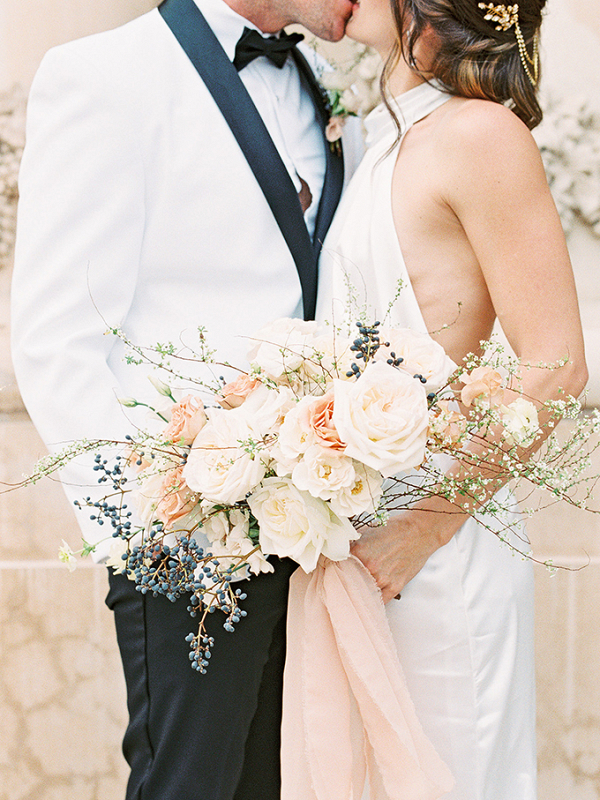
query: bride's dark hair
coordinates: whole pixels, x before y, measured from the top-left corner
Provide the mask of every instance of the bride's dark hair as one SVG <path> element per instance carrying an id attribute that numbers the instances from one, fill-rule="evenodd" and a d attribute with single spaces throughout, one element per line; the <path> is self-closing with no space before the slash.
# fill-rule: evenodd
<path id="1" fill-rule="evenodd" d="M 531 129 L 540 123 L 542 114 L 536 95 L 536 86 L 538 82 L 537 45 L 545 0 L 518 0 L 518 22 L 505 30 L 497 30 L 496 21 L 484 18 L 490 9 L 479 8 L 479 0 L 390 0 L 398 34 L 397 43 L 385 65 L 382 77 L 382 88 L 385 89 L 389 75 L 399 58 L 404 57 L 409 65 L 418 72 L 415 56 L 415 45 L 429 26 L 435 36 L 437 48 L 432 71 L 433 75 L 449 93 L 469 98 L 480 98 L 508 104 L 517 116 Z M 515 6 L 501 6 L 505 13 L 511 12 Z M 516 32 L 518 27 L 525 49 L 525 53 Z"/>

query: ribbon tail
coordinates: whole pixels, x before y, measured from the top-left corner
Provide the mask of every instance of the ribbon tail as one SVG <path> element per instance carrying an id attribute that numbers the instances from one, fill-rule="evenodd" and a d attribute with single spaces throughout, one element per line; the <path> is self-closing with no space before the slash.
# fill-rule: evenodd
<path id="1" fill-rule="evenodd" d="M 396 652 L 379 591 L 367 569 L 356 559 L 352 557 L 342 562 L 328 562 L 323 579 L 324 601 L 327 607 L 342 663 L 352 692 L 357 702 L 368 743 L 371 800 L 435 800 L 452 788 L 454 782 L 451 774 L 424 733 L 417 717 Z"/>
<path id="2" fill-rule="evenodd" d="M 322 586 L 323 569 L 321 564 L 308 576 L 299 568 L 291 578 L 288 610 L 287 653 L 284 680 L 282 731 L 282 800 L 361 800 L 366 771 L 362 727 L 340 657 L 328 612 L 322 600 Z"/>

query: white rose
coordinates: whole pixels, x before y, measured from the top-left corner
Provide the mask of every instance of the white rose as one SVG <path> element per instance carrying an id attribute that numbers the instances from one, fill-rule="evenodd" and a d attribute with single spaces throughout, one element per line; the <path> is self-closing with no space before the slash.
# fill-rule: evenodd
<path id="1" fill-rule="evenodd" d="M 276 460 L 282 460 L 285 464 L 295 463 L 315 440 L 315 436 L 312 431 L 304 422 L 300 401 L 297 405 L 288 412 L 279 431 L 277 445 L 273 450 Z M 311 398 L 307 396 L 304 401 L 310 402 Z"/>
<path id="2" fill-rule="evenodd" d="M 287 372 L 296 370 L 302 363 L 305 356 L 311 352 L 311 344 L 318 325 L 314 322 L 306 322 L 298 319 L 282 318 L 259 330 L 252 338 L 255 342 L 248 354 L 248 358 L 250 362 L 259 366 L 263 372 L 275 379 L 279 378 Z"/>
<path id="3" fill-rule="evenodd" d="M 504 429 L 503 435 L 510 446 L 530 447 L 539 432 L 538 414 L 535 405 L 521 396 L 508 405 L 500 407 L 501 419 Z"/>
<path id="4" fill-rule="evenodd" d="M 339 490 L 330 498 L 330 506 L 335 513 L 340 516 L 350 517 L 367 512 L 373 512 L 379 503 L 383 487 L 383 479 L 380 473 L 361 463 L 354 461 L 355 473 L 355 478 L 352 485 Z"/>
<path id="5" fill-rule="evenodd" d="M 226 511 L 222 511 L 211 515 L 204 525 L 202 529 L 211 543 L 210 552 L 219 559 L 221 569 L 225 570 L 231 566 L 237 568 L 234 573 L 234 579 L 238 580 L 249 577 L 248 573 L 258 574 L 262 572 L 270 572 L 275 571 L 273 565 L 269 563 L 260 550 L 256 550 L 256 544 L 248 537 L 249 527 L 249 520 L 247 512 L 236 508 Z M 247 566 L 239 568 L 245 560 Z M 199 571 L 200 578 L 204 575 Z"/>
<path id="6" fill-rule="evenodd" d="M 342 70 L 328 70 L 323 72 L 320 77 L 320 81 L 324 88 L 328 90 L 335 90 L 342 91 L 348 88 L 352 82 L 352 77 L 349 72 L 346 72 Z"/>
<path id="7" fill-rule="evenodd" d="M 289 411 L 295 407 L 297 402 L 293 393 L 289 388 L 282 386 L 275 389 L 262 385 L 249 395 L 245 402 L 235 413 L 247 420 L 248 424 L 259 439 L 278 431 Z"/>
<path id="8" fill-rule="evenodd" d="M 204 533 L 211 545 L 223 541 L 229 532 L 230 526 L 227 514 L 223 511 L 210 513 L 203 521 L 202 528 L 202 533 Z"/>
<path id="9" fill-rule="evenodd" d="M 377 82 L 378 77 L 382 64 L 380 56 L 376 54 L 369 54 L 363 56 L 357 66 L 356 71 L 357 76 L 365 81 L 373 81 Z"/>
<path id="10" fill-rule="evenodd" d="M 355 85 L 343 91 L 340 98 L 340 103 L 344 110 L 349 114 L 358 114 L 361 109 L 361 98 L 357 91 Z"/>
<path id="11" fill-rule="evenodd" d="M 209 409 L 209 420 L 193 442 L 183 474 L 189 488 L 193 491 L 202 494 L 205 499 L 213 502 L 231 505 L 243 499 L 262 479 L 266 471 L 265 459 L 260 451 L 249 452 L 239 443 L 256 441 L 257 437 L 244 415 L 238 412 L 242 411 L 243 407 L 229 411 Z"/>
<path id="12" fill-rule="evenodd" d="M 295 487 L 289 478 L 267 478 L 261 487 L 248 498 L 248 503 L 259 524 L 259 539 L 263 553 L 293 558 L 306 573 L 313 570 L 321 553 L 333 561 L 348 558 L 350 543 L 357 535 L 351 523 L 333 513 L 328 504 Z"/>
<path id="13" fill-rule="evenodd" d="M 333 419 L 335 426 L 346 446 L 346 454 L 382 473 L 387 478 L 398 472 L 418 466 L 424 459 L 428 425 L 428 414 L 426 390 L 418 380 L 384 362 L 370 363 L 360 378 L 356 382 L 334 381 L 335 397 Z"/>
<path id="14" fill-rule="evenodd" d="M 307 491 L 314 497 L 318 497 L 324 500 L 329 500 L 337 491 L 354 486 L 356 482 L 356 475 L 352 459 L 348 458 L 337 451 L 319 444 L 315 444 L 308 448 L 302 459 L 295 467 L 292 474 L 292 480 L 295 486 L 303 491 Z"/>
<path id="15" fill-rule="evenodd" d="M 426 387 L 428 392 L 438 389 L 446 383 L 448 378 L 456 368 L 456 364 L 447 356 L 444 348 L 427 334 L 409 329 L 403 329 L 382 327 L 380 331 L 380 338 L 382 345 L 376 355 L 376 361 L 388 360 L 393 352 L 396 358 L 403 358 L 400 368 L 412 376 L 416 374 L 422 375 L 426 382 Z M 385 348 L 382 344 L 388 342 L 390 346 Z"/>
<path id="16" fill-rule="evenodd" d="M 329 333 L 314 337 L 312 344 L 312 351 L 302 365 L 301 371 L 307 381 L 319 379 L 325 389 L 337 377 L 345 379 L 351 363 L 354 359 L 354 355 L 350 348 L 352 344 L 352 340 L 346 337 Z"/>

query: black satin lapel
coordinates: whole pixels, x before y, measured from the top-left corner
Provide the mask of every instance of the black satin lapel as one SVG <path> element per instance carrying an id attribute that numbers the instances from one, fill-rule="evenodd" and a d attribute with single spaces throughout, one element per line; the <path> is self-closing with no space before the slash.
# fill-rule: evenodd
<path id="1" fill-rule="evenodd" d="M 313 241 L 318 255 L 321 248 L 340 198 L 343 186 L 344 174 L 344 160 L 341 146 L 334 148 L 326 141 L 324 131 L 330 117 L 330 111 L 328 99 L 325 91 L 316 79 L 310 66 L 300 51 L 296 49 L 293 53 L 297 66 L 313 96 L 314 102 L 320 116 L 323 132 L 326 157 L 326 172 L 316 220 Z"/>
<path id="2" fill-rule="evenodd" d="M 313 319 L 316 305 L 317 269 L 314 249 L 305 223 L 296 189 L 282 160 L 249 94 L 215 35 L 193 0 L 165 0 L 159 7 L 159 11 L 209 90 L 240 146 L 261 188 L 282 233 L 294 260 L 301 284 L 305 319 Z"/>

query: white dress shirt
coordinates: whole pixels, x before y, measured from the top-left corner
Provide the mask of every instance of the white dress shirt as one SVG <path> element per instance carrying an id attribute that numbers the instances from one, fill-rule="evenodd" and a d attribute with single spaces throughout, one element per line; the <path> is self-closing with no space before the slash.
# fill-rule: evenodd
<path id="1" fill-rule="evenodd" d="M 300 177 L 307 183 L 312 195 L 312 202 L 305 214 L 305 221 L 312 237 L 325 173 L 325 161 L 322 136 L 319 129 L 315 124 L 315 109 L 312 99 L 301 82 L 294 60 L 289 56 L 281 69 L 266 57 L 260 57 L 255 59 L 238 73 L 260 114 L 298 192 L 301 188 Z M 223 0 L 195 0 L 230 60 L 234 58 L 236 45 L 245 27 L 261 31 L 252 23 L 232 10 Z M 304 48 L 304 55 L 313 55 L 311 67 L 318 63 L 314 53 L 310 53 Z"/>

